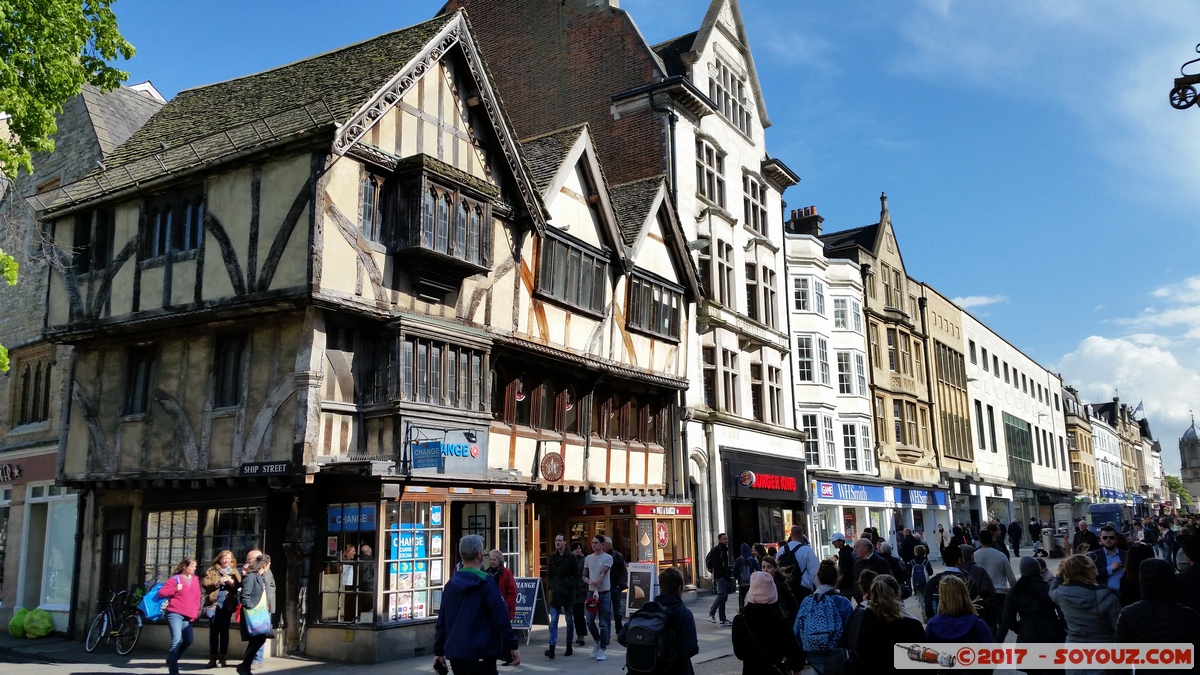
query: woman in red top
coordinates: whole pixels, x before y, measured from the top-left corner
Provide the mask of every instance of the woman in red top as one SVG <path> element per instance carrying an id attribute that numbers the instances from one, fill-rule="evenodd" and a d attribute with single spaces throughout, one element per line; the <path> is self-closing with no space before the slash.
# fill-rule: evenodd
<path id="1" fill-rule="evenodd" d="M 163 585 L 156 596 L 167 599 L 165 613 L 171 636 L 171 646 L 166 661 L 170 675 L 179 675 L 178 664 L 179 658 L 193 642 L 192 624 L 199 616 L 203 594 L 201 580 L 195 576 L 197 561 L 190 556 L 184 558 L 175 569 L 174 573 Z"/>
<path id="2" fill-rule="evenodd" d="M 489 552 L 489 566 L 486 571 L 496 581 L 507 606 L 510 623 L 515 615 L 517 590 L 514 576 L 510 569 L 504 566 L 502 553 L 497 549 Z M 511 658 L 507 656 L 501 665 L 511 665 Z"/>

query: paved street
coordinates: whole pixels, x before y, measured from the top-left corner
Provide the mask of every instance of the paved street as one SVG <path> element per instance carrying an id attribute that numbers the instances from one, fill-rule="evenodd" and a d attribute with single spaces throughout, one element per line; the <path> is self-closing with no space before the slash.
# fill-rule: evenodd
<path id="1" fill-rule="evenodd" d="M 41 640 L 19 640 L 0 634 L 0 672 L 27 675 L 97 675 L 124 674 L 147 675 L 165 671 L 164 655 L 139 648 L 129 657 L 119 657 L 111 649 L 99 648 L 94 654 L 86 654 L 81 643 L 52 637 Z M 580 675 L 623 672 L 625 650 L 614 642 L 609 650 L 607 662 L 597 662 L 587 658 L 592 643 L 568 659 L 559 652 L 557 660 L 551 661 L 543 655 L 547 640 L 547 626 L 536 626 L 529 647 L 522 643 L 522 667 L 500 669 L 502 674 L 569 672 Z M 403 675 L 433 672 L 431 656 L 371 665 L 340 664 L 296 658 L 273 658 L 255 673 L 343 675 Z M 731 655 L 730 629 L 710 624 L 705 618 L 713 596 L 706 593 L 701 595 L 689 606 L 696 615 L 701 653 L 693 660 L 697 675 L 731 675 L 741 672 L 741 663 Z M 206 660 L 205 645 L 194 645 L 181 664 L 181 672 L 189 674 L 233 675 L 233 668 L 211 670 L 203 668 Z M 726 604 L 728 616 L 732 618 L 737 613 L 737 597 L 734 593 Z M 919 613 L 915 600 L 910 599 L 907 606 L 912 613 Z M 1049 560 L 1051 570 L 1056 571 L 1060 560 Z M 1013 559 L 1014 573 L 1019 559 Z"/>

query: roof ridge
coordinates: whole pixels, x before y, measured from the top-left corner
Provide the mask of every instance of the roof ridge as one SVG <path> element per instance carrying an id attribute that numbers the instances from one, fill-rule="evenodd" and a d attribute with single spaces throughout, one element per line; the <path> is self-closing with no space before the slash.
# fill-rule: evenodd
<path id="1" fill-rule="evenodd" d="M 589 123 L 587 121 L 563 127 L 518 140 L 522 144 L 543 139 L 549 137 L 580 129 L 584 127 L 588 127 Z"/>
<path id="2" fill-rule="evenodd" d="M 407 31 L 436 22 L 446 23 L 458 13 L 464 11 L 460 9 L 453 13 L 437 15 L 428 20 L 366 38 L 353 43 L 334 48 L 321 53 L 309 56 L 259 71 L 183 89 L 178 92 L 176 96 L 186 93 L 262 75 L 294 66 L 310 61 L 322 58 L 376 41 L 398 33 Z"/>
<path id="3" fill-rule="evenodd" d="M 615 189 L 630 186 L 641 183 L 652 181 L 658 182 L 666 179 L 666 174 L 662 173 L 647 176 L 647 177 L 624 182 L 620 184 L 611 185 L 609 189 Z"/>
<path id="4" fill-rule="evenodd" d="M 688 33 L 682 34 L 653 45 L 651 45 L 651 48 L 656 51 L 661 47 L 664 47 L 678 41 L 691 36 L 693 38 L 698 35 L 699 31 L 698 29 Z"/>

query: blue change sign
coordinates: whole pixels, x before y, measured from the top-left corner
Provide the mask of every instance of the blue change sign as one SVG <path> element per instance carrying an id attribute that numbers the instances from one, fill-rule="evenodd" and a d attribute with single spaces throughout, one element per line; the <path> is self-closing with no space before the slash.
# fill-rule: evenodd
<path id="1" fill-rule="evenodd" d="M 412 444 L 412 467 L 415 469 L 440 469 L 443 464 L 443 445 L 441 441 L 419 441 Z"/>
<path id="2" fill-rule="evenodd" d="M 372 505 L 357 507 L 328 507 L 327 532 L 367 532 L 376 530 L 376 508 Z"/>

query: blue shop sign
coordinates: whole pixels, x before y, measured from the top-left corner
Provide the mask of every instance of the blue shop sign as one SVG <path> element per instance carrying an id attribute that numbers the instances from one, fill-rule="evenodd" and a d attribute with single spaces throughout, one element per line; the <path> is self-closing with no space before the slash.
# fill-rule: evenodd
<path id="1" fill-rule="evenodd" d="M 376 531 L 376 510 L 374 505 L 357 507 L 329 507 L 328 511 L 327 528 L 328 532 L 363 532 Z"/>
<path id="2" fill-rule="evenodd" d="M 892 489 L 896 497 L 896 501 L 901 504 L 905 504 L 917 507 L 921 507 L 936 508 L 940 507 L 945 508 L 948 503 L 945 491 L 903 488 L 897 487 Z"/>
<path id="3" fill-rule="evenodd" d="M 817 481 L 817 494 L 821 500 L 869 502 L 885 503 L 884 489 L 882 486 L 873 486 Z"/>

